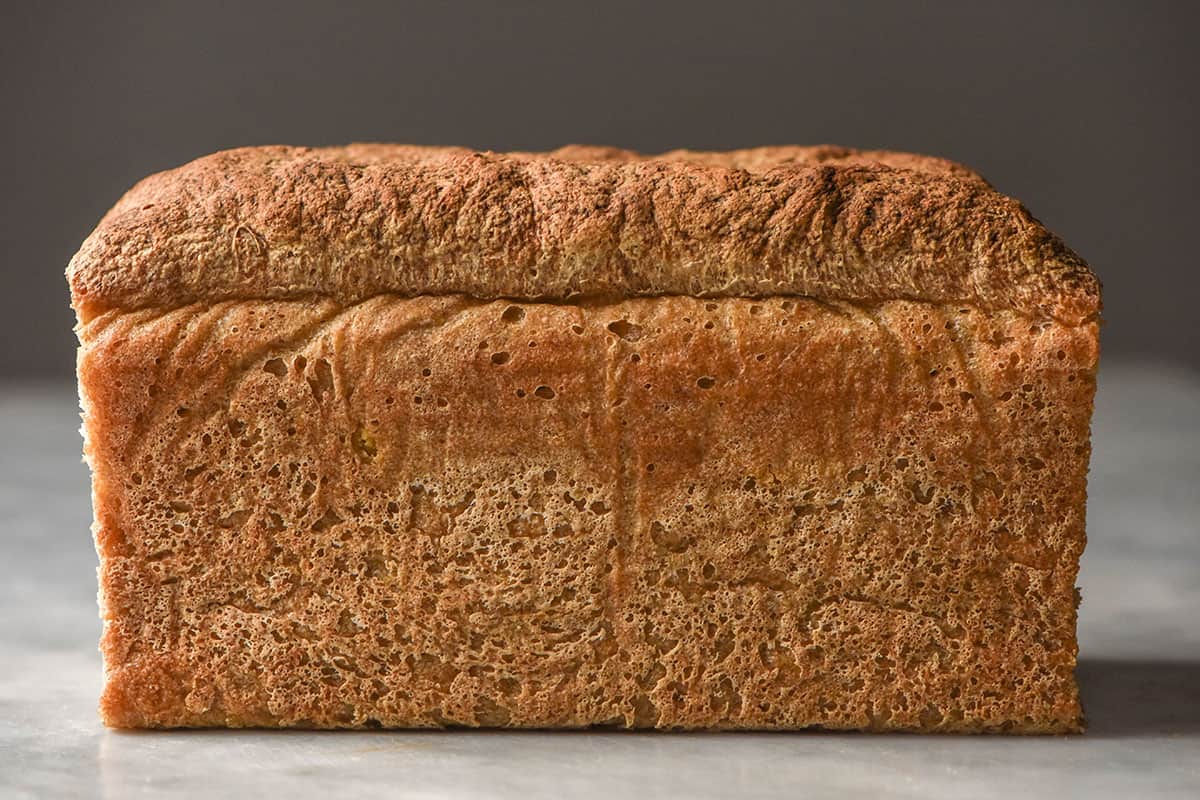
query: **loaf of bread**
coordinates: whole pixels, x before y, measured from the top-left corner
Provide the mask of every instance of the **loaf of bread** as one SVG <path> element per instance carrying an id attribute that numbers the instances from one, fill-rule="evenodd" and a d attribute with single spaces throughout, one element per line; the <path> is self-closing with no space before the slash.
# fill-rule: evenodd
<path id="1" fill-rule="evenodd" d="M 1086 264 L 1026 211 L 965 167 L 933 158 L 827 147 L 645 155 L 577 146 L 542 155 L 359 144 L 331 149 L 253 148 L 220 153 L 140 182 L 103 220 L 67 268 L 80 341 L 78 372 L 94 500 L 106 679 L 100 714 L 109 726 L 429 727 L 461 726 L 1071 732 L 1083 726 L 1074 676 L 1077 568 L 1082 549 L 1091 410 L 1098 354 L 1099 285 Z"/>

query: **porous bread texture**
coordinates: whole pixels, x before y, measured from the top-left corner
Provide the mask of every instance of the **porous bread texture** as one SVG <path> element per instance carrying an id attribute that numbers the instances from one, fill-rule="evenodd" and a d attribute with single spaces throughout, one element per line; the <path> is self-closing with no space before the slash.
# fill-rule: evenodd
<path id="1" fill-rule="evenodd" d="M 1097 350 L 1096 323 L 1069 324 L 1012 310 L 903 300 L 853 304 L 794 297 L 704 299 L 685 297 L 558 303 L 383 295 L 362 301 L 250 299 L 102 313 L 81 324 L 79 372 L 94 485 L 106 675 L 101 714 L 110 726 L 522 726 L 1066 732 L 1082 727 L 1074 676 L 1077 565 L 1084 543 L 1085 485 Z"/>

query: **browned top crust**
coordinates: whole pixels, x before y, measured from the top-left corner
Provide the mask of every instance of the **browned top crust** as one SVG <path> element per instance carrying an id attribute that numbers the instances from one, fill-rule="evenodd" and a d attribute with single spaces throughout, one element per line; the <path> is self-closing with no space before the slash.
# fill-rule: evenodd
<path id="1" fill-rule="evenodd" d="M 123 197 L 83 244 L 67 269 L 75 309 L 83 321 L 105 312 L 244 298 L 293 298 L 320 294 L 348 303 L 379 294 L 452 294 L 560 301 L 665 294 L 708 296 L 799 295 L 860 302 L 905 299 L 1005 308 L 1074 325 L 1095 317 L 1100 306 L 1099 283 L 1086 264 L 1016 201 L 995 191 L 975 173 L 950 161 L 908 154 L 829 147 L 769 147 L 720 153 L 677 151 L 651 157 L 613 148 L 571 146 L 549 153 L 483 153 L 457 148 L 362 144 L 338 148 L 257 147 L 221 152 L 145 179 Z"/>

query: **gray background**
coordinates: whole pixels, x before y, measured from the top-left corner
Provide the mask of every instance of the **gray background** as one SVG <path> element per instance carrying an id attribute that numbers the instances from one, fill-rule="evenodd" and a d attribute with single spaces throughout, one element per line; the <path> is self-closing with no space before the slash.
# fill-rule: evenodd
<path id="1" fill-rule="evenodd" d="M 6 4 L 0 14 L 0 101 L 5 190 L 0 196 L 0 375 L 69 376 L 74 358 L 63 270 L 71 255 L 105 210 L 138 178 L 220 148 L 259 143 L 323 144 L 367 140 L 462 144 L 486 149 L 549 148 L 568 142 L 609 143 L 645 150 L 826 142 L 929 152 L 963 161 L 1018 198 L 1091 262 L 1105 284 L 1105 356 L 1200 364 L 1200 343 L 1189 312 L 1199 281 L 1190 237 L 1199 217 L 1195 12 L 1185 3 L 941 3 L 843 2 L 537 3 L 292 2 Z"/>

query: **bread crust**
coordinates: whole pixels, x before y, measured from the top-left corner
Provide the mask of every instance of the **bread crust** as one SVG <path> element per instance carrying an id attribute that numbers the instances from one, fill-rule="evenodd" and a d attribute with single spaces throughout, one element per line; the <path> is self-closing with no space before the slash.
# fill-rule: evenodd
<path id="1" fill-rule="evenodd" d="M 1085 263 L 1017 202 L 997 192 L 975 173 L 949 161 L 909 154 L 830 147 L 774 147 L 718 153 L 676 151 L 653 157 L 613 148 L 570 147 L 549 153 L 482 153 L 464 149 L 389 145 L 353 145 L 335 148 L 256 147 L 221 152 L 145 179 L 124 196 L 87 239 L 67 269 L 74 306 L 84 322 L 108 311 L 241 299 L 288 299 L 322 295 L 348 305 L 385 292 L 407 296 L 457 294 L 556 301 L 670 294 L 717 297 L 795 295 L 860 303 L 899 299 L 968 304 L 984 310 L 1011 309 L 1031 317 L 1079 325 L 1095 318 L 1100 308 L 1099 284 Z"/>

